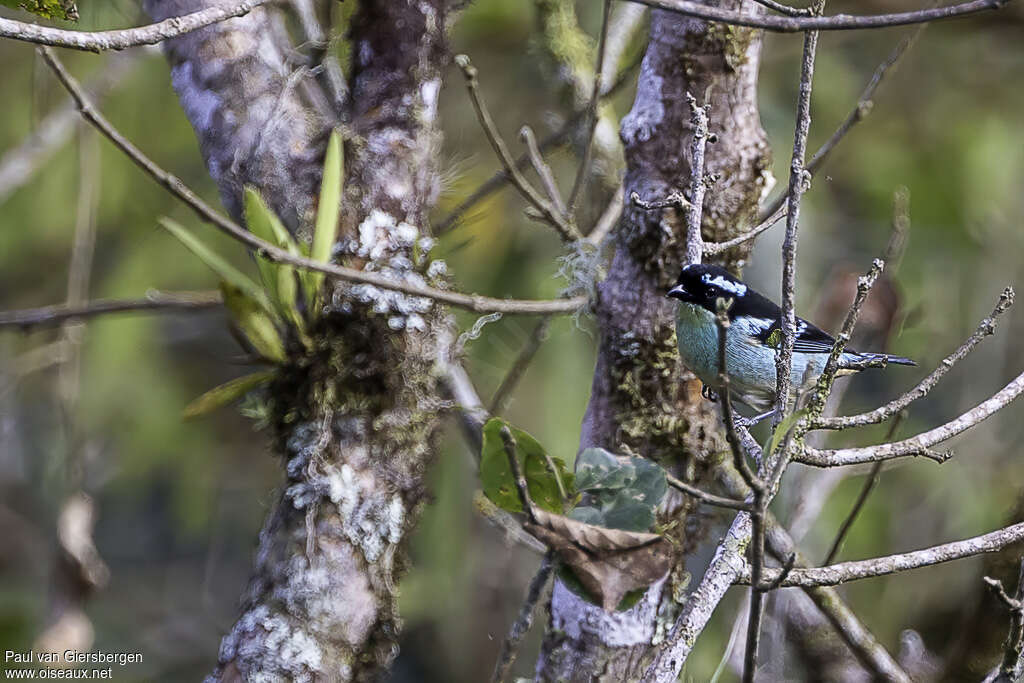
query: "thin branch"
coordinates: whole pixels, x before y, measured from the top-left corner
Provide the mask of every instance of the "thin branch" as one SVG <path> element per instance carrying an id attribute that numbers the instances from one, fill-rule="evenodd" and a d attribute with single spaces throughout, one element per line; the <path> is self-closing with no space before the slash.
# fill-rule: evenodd
<path id="1" fill-rule="evenodd" d="M 537 604 L 553 572 L 554 563 L 552 551 L 548 551 L 543 557 L 540 566 L 530 583 L 518 616 L 504 641 L 491 679 L 492 683 L 501 683 L 506 679 L 516 659 L 523 638 L 529 631 L 533 622 L 533 615 Z"/>
<path id="2" fill-rule="evenodd" d="M 464 199 L 443 219 L 434 228 L 435 234 L 442 234 L 454 228 L 471 208 L 484 199 L 500 189 L 511 179 L 507 171 L 503 168 L 494 173 L 491 177 L 480 185 Z M 583 108 L 573 113 L 560 128 L 539 142 L 539 151 L 544 153 L 553 148 L 559 147 L 568 141 L 574 128 L 581 122 L 587 110 Z M 602 92 L 602 100 L 618 92 L 628 81 L 626 77 L 635 68 L 635 64 L 623 72 L 613 84 Z M 515 167 L 521 171 L 529 167 L 530 161 L 528 154 L 522 154 L 515 161 Z"/>
<path id="3" fill-rule="evenodd" d="M 913 402 L 927 395 L 953 366 L 969 354 L 978 343 L 994 333 L 999 318 L 1014 302 L 1014 290 L 1008 287 L 1004 290 L 991 314 L 981 321 L 977 329 L 960 347 L 941 362 L 936 369 L 911 390 L 894 400 L 874 410 L 855 415 L 826 418 L 819 418 L 811 423 L 811 429 L 843 429 L 881 423 L 905 409 Z"/>
<path id="4" fill-rule="evenodd" d="M 801 587 L 834 586 L 853 581 L 901 572 L 998 551 L 1009 545 L 1024 541 L 1024 523 L 1019 523 L 979 536 L 906 553 L 896 554 L 864 560 L 841 563 L 824 567 L 806 568 L 796 568 L 780 583 L 784 587 Z M 746 584 L 750 582 L 749 572 L 745 572 L 739 583 Z M 774 580 L 778 570 L 773 569 L 768 572 Z"/>
<path id="5" fill-rule="evenodd" d="M 537 524 L 536 518 L 526 479 L 516 455 L 517 445 L 515 438 L 508 426 L 504 425 L 500 430 L 500 434 L 513 477 L 526 518 L 532 524 Z"/>
<path id="6" fill-rule="evenodd" d="M 809 31 L 804 35 L 803 52 L 797 109 L 797 116 L 790 170 L 786 232 L 782 248 L 782 306 L 780 326 L 782 334 L 782 342 L 776 358 L 776 398 L 773 428 L 779 425 L 789 404 L 791 389 L 792 358 L 796 332 L 795 296 L 796 255 L 801 197 L 808 185 L 804 165 L 807 141 L 810 125 L 810 102 L 818 35 L 818 31 Z M 823 7 L 823 1 L 815 6 L 815 13 L 819 15 Z"/>
<path id="7" fill-rule="evenodd" d="M 604 0 L 600 33 L 597 49 L 597 59 L 593 81 L 592 90 L 587 109 L 588 127 L 583 154 L 568 200 L 568 215 L 575 215 L 577 204 L 585 186 L 593 151 L 594 138 L 599 119 L 598 110 L 604 70 L 605 51 L 608 33 L 610 12 L 611 0 Z"/>
<path id="8" fill-rule="evenodd" d="M 1003 659 L 998 668 L 985 679 L 985 683 L 1012 683 L 1019 680 L 1024 672 L 1024 561 L 1022 559 L 1015 596 L 1011 598 L 1006 592 L 1000 580 L 986 576 L 982 578 L 996 596 L 1010 611 L 1011 621 Z"/>
<path id="9" fill-rule="evenodd" d="M 490 402 L 489 413 L 494 414 L 499 414 L 503 412 L 509 398 L 542 344 L 546 341 L 551 320 L 550 316 L 545 316 L 537 324 L 531 332 L 526 342 L 495 392 Z"/>
<path id="10" fill-rule="evenodd" d="M 674 488 L 705 503 L 713 506 L 745 511 L 750 511 L 753 507 L 751 503 L 743 500 L 733 499 L 720 496 L 706 492 L 673 476 L 673 475 L 666 473 L 667 483 Z"/>
<path id="11" fill-rule="evenodd" d="M 209 206 L 178 178 L 159 167 L 118 131 L 94 108 L 76 80 L 67 72 L 63 65 L 48 48 L 40 48 L 40 53 L 64 86 L 73 96 L 84 118 L 101 132 L 120 150 L 162 186 L 194 210 L 199 217 L 271 261 L 324 273 L 338 279 L 434 300 L 478 313 L 535 314 L 572 314 L 587 302 L 585 296 L 555 300 L 527 300 L 499 299 L 444 290 L 409 281 L 399 281 L 376 272 L 323 263 L 292 254 L 254 235 Z"/>
<path id="12" fill-rule="evenodd" d="M 6 38 L 44 45 L 96 52 L 124 49 L 137 46 L 155 44 L 231 18 L 242 16 L 269 0 L 245 0 L 229 6 L 217 5 L 182 16 L 170 18 L 150 25 L 127 29 L 94 32 L 72 31 L 21 22 L 0 17 L 0 38 Z"/>
<path id="13" fill-rule="evenodd" d="M 950 422 L 905 440 L 871 446 L 830 450 L 805 448 L 794 459 L 805 464 L 823 467 L 865 463 L 914 455 L 923 455 L 944 463 L 952 454 L 932 452 L 931 447 L 948 440 L 980 423 L 1016 399 L 1024 390 L 1024 371 L 1001 390 L 985 401 Z"/>
<path id="14" fill-rule="evenodd" d="M 22 331 L 58 326 L 70 321 L 83 320 L 113 313 L 136 312 L 178 312 L 201 311 L 219 307 L 222 303 L 221 293 L 215 291 L 205 292 L 171 292 L 149 291 L 143 299 L 100 299 L 79 305 L 59 304 L 39 308 L 0 312 L 0 328 L 16 328 Z"/>
<path id="15" fill-rule="evenodd" d="M 780 206 L 758 225 L 743 234 L 731 239 L 721 242 L 704 243 L 703 248 L 703 256 L 712 256 L 723 252 L 753 239 L 773 226 L 787 214 L 787 207 Z"/>
<path id="16" fill-rule="evenodd" d="M 516 162 L 500 136 L 480 93 L 476 69 L 466 55 L 457 55 L 454 60 L 464 75 L 471 102 L 487 138 L 502 164 L 511 181 L 523 196 L 559 234 L 565 242 L 574 242 L 582 237 L 575 226 L 559 213 L 557 209 L 534 189 L 518 169 Z"/>
<path id="17" fill-rule="evenodd" d="M 797 8 L 777 2 L 774 0 L 754 0 L 759 4 L 767 8 L 788 16 L 812 16 L 812 11 L 808 8 Z"/>
<path id="18" fill-rule="evenodd" d="M 695 98 L 688 92 L 686 96 L 691 112 L 692 137 L 691 144 L 691 179 L 689 200 L 690 204 L 686 216 L 686 263 L 700 263 L 704 249 L 701 228 L 703 201 L 707 184 L 704 174 L 706 144 L 710 140 L 708 113 L 709 105 L 698 106 Z"/>
<path id="19" fill-rule="evenodd" d="M 818 379 L 808 406 L 808 413 L 812 420 L 822 414 L 831 391 L 836 374 L 839 369 L 839 361 L 852 336 L 861 309 L 871 290 L 884 268 L 884 262 L 879 259 L 874 259 L 872 265 L 865 276 L 858 278 L 856 293 L 840 331 L 836 338 L 822 372 Z"/>
<path id="20" fill-rule="evenodd" d="M 917 40 L 924 28 L 923 24 L 910 35 L 903 38 L 884 61 L 876 68 L 853 108 L 846 118 L 833 133 L 827 141 L 819 147 L 808 163 L 805 170 L 813 177 L 846 135 L 858 124 L 866 118 L 873 108 L 873 98 L 878 88 L 886 76 L 899 62 L 907 51 Z M 760 214 L 762 218 L 773 215 L 785 206 L 789 192 L 780 194 L 771 204 L 762 209 Z"/>
<path id="21" fill-rule="evenodd" d="M 868 476 L 853 506 L 841 525 L 822 564 L 827 566 L 833 562 L 848 534 L 853 526 L 871 493 L 878 484 L 884 462 L 880 461 L 873 464 Z M 907 412 L 902 410 L 892 422 L 884 440 L 888 442 L 893 438 L 900 425 L 905 419 Z"/>
<path id="22" fill-rule="evenodd" d="M 520 131 L 520 138 L 527 147 L 529 160 L 541 181 L 551 201 L 559 212 L 564 216 L 567 212 L 566 206 L 561 195 L 550 166 L 546 162 L 538 146 L 536 138 L 531 128 L 524 125 Z"/>
<path id="23" fill-rule="evenodd" d="M 747 14 L 714 6 L 700 4 L 691 0 L 631 0 L 650 7 L 726 24 L 765 29 L 769 31 L 791 33 L 807 31 L 868 29 L 915 24 L 958 17 L 1001 8 L 1013 0 L 974 0 L 949 6 L 907 12 L 867 15 L 838 14 L 833 16 L 788 17 L 784 16 Z"/>

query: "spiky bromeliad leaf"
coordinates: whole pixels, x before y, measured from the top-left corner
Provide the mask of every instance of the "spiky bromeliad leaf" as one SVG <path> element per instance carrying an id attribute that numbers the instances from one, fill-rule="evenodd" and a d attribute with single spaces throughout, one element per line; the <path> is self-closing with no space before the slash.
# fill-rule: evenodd
<path id="1" fill-rule="evenodd" d="M 171 233 L 208 266 L 224 281 L 242 292 L 250 299 L 258 304 L 268 315 L 274 315 L 274 310 L 264 290 L 252 279 L 234 267 L 186 228 L 170 218 L 164 217 L 159 220 L 160 225 Z"/>
<path id="2" fill-rule="evenodd" d="M 283 342 L 277 327 L 270 314 L 244 291 L 228 282 L 221 282 L 221 288 L 225 303 L 239 329 L 252 346 L 264 359 L 276 363 L 283 363 L 287 356 Z"/>
<path id="3" fill-rule="evenodd" d="M 485 495 L 498 506 L 510 512 L 520 512 L 523 508 L 501 436 L 501 428 L 508 425 L 516 441 L 516 457 L 527 481 L 527 487 L 534 506 L 559 514 L 563 512 L 563 504 L 558 484 L 559 477 L 567 491 L 574 491 L 573 484 L 574 478 L 560 458 L 550 457 L 557 473 L 553 473 L 548 466 L 544 448 L 530 434 L 515 428 L 498 418 L 492 418 L 484 425 L 480 470 L 481 482 Z"/>
<path id="4" fill-rule="evenodd" d="M 343 147 L 339 133 L 335 131 L 331 134 L 326 151 L 318 207 L 310 255 L 311 259 L 324 263 L 329 263 L 333 247 L 337 237 L 340 212 L 344 170 Z M 320 289 L 324 279 L 324 273 L 313 271 L 304 271 L 303 278 L 307 299 L 311 304 L 311 309 L 315 311 L 319 308 Z"/>
<path id="5" fill-rule="evenodd" d="M 274 212 L 268 207 L 259 193 L 251 187 L 246 187 L 244 191 L 244 208 L 247 226 L 251 232 L 262 239 L 283 249 L 295 256 L 302 255 L 297 244 Z M 304 329 L 304 323 L 297 306 L 297 289 L 295 269 L 287 264 L 279 264 L 257 255 L 257 264 L 264 282 L 275 300 L 282 315 L 293 323 L 301 333 Z"/>
<path id="6" fill-rule="evenodd" d="M 270 381 L 274 375 L 274 371 L 262 371 L 237 378 L 209 390 L 189 403 L 183 412 L 183 418 L 192 419 L 206 415 L 237 400 L 258 387 Z"/>

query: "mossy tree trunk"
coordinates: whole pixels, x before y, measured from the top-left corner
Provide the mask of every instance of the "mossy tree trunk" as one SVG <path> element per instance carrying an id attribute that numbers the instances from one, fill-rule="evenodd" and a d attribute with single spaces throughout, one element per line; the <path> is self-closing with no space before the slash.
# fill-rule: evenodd
<path id="1" fill-rule="evenodd" d="M 395 587 L 405 565 L 404 543 L 423 506 L 425 471 L 432 457 L 440 410 L 434 367 L 449 338 L 450 320 L 428 301 L 361 286 L 338 284 L 312 333 L 315 350 L 294 356 L 268 391 L 268 409 L 287 479 L 261 534 L 253 572 L 238 621 L 223 640 L 213 680 L 347 681 L 375 679 L 394 657 L 399 629 Z M 426 215 L 438 196 L 436 105 L 445 62 L 445 2 L 438 0 L 362 0 L 349 27 L 353 53 L 348 110 L 335 112 L 345 123 L 346 178 L 341 236 L 335 250 L 351 262 L 401 278 L 423 282 Z M 316 81 L 295 72 L 285 58 L 291 48 L 277 9 L 262 9 L 169 42 L 166 47 L 176 91 L 195 129 L 207 164 L 231 213 L 240 219 L 240 192 L 247 184 L 256 187 L 291 228 L 302 233 L 314 214 L 329 123 L 303 98 Z M 148 9 L 157 19 L 193 11 L 208 0 L 150 0 Z"/>
<path id="2" fill-rule="evenodd" d="M 705 469 L 703 457 L 724 447 L 715 409 L 700 397 L 698 380 L 682 381 L 687 375 L 675 352 L 674 307 L 664 294 L 678 273 L 685 250 L 685 216 L 672 210 L 644 211 L 633 204 L 626 209 L 617 232 L 615 254 L 607 278 L 600 284 L 597 311 L 601 338 L 590 401 L 582 427 L 580 447 L 597 446 L 644 456 L 672 467 L 689 478 L 700 478 Z M 704 238 L 717 241 L 734 236 L 751 225 L 768 178 L 769 152 L 757 109 L 757 80 L 761 42 L 759 31 L 723 26 L 653 10 L 649 43 L 642 65 L 634 106 L 621 125 L 626 162 L 625 197 L 635 192 L 644 200 L 663 199 L 674 191 L 685 191 L 690 181 L 690 113 L 686 92 L 711 105 L 710 130 L 718 139 L 707 147 L 706 173 L 721 177 L 707 190 L 703 219 Z M 610 615 L 578 598 L 558 581 L 550 605 L 550 619 L 537 668 L 539 680 L 607 681 L 636 680 L 645 669 L 657 631 L 677 612 L 672 599 L 682 575 L 677 571 L 629 611 Z M 693 551 L 700 541 L 699 522 L 687 519 L 686 501 L 679 500 L 669 513 L 682 522 L 675 527 L 685 553 Z M 739 0 L 709 3 L 749 12 L 760 12 L 757 4 Z M 736 266 L 746 253 L 724 253 L 726 265 Z"/>

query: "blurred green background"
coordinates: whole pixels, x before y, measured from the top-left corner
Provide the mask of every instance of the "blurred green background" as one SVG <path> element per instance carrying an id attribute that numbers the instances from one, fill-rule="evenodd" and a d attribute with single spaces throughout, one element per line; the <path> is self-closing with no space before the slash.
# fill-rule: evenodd
<path id="1" fill-rule="evenodd" d="M 57 509 L 67 490 L 67 459 L 82 462 L 85 488 L 97 501 L 96 545 L 111 571 L 109 584 L 86 605 L 98 650 L 143 652 L 144 664 L 115 671 L 116 680 L 194 681 L 210 670 L 245 583 L 256 536 L 281 477 L 266 436 L 231 409 L 200 421 L 181 422 L 181 408 L 207 388 L 245 372 L 221 312 L 109 317 L 90 324 L 83 336 L 79 397 L 69 415 L 58 394 L 57 331 L 0 332 L 0 650 L 28 648 L 47 624 Z M 867 407 L 908 387 L 958 344 L 991 309 L 1003 286 L 1021 281 L 1024 207 L 1024 88 L 1023 9 L 1015 4 L 1000 13 L 931 26 L 884 84 L 869 118 L 851 133 L 817 178 L 804 204 L 798 272 L 800 310 L 809 316 L 833 267 L 863 269 L 888 241 L 894 190 L 903 185 L 910 191 L 911 239 L 896 279 L 906 320 L 889 347 L 922 363 L 854 383 L 846 408 Z M 96 243 L 89 297 L 140 296 L 148 289 L 204 289 L 216 286 L 215 277 L 155 224 L 159 216 L 172 215 L 246 266 L 242 251 L 198 222 L 111 146 L 81 129 L 26 182 L 0 201 L 0 310 L 62 302 L 84 172 L 97 186 Z M 449 430 L 431 477 L 434 499 L 411 542 L 415 566 L 401 586 L 405 633 L 393 680 L 477 681 L 486 677 L 539 558 L 506 542 L 474 510 L 475 473 L 456 429 Z M 886 471 L 840 557 L 857 559 L 987 532 L 1009 520 L 1024 485 L 1020 443 L 1024 405 L 1015 405 L 953 444 L 958 456 L 943 466 L 915 460 Z M 535 9 L 524 0 L 478 0 L 466 10 L 452 37 L 452 49 L 472 56 L 499 127 L 515 148 L 518 127 L 529 122 L 541 137 L 561 125 L 571 108 L 550 59 L 537 44 Z M 436 247 L 463 289 L 499 296 L 554 297 L 565 283 L 557 277 L 560 244 L 552 233 L 523 217 L 523 204 L 508 188 L 484 202 Z M 917 628 L 932 652 L 947 652 L 981 594 L 981 559 L 848 586 L 843 592 L 870 628 L 894 650 L 904 628 Z M 573 458 L 591 379 L 596 341 L 592 321 L 561 319 L 521 382 L 506 415 L 557 454 Z M 101 104 L 111 120 L 152 157 L 214 203 L 219 199 L 170 84 L 167 65 L 156 51 L 143 51 Z M 815 149 L 847 114 L 873 70 L 908 29 L 822 35 L 815 83 L 811 148 Z M 1024 317 L 1011 309 L 997 335 L 953 371 L 935 394 L 915 408 L 900 434 L 911 435 L 965 410 L 1000 388 L 1024 366 L 1020 342 Z M 67 98 L 28 44 L 0 41 L 0 163 Z M 454 71 L 442 96 L 444 192 L 437 219 L 498 168 Z M 792 136 L 800 37 L 766 37 L 761 80 L 762 119 L 775 151 L 775 175 L 785 184 Z M 485 396 L 496 388 L 535 322 L 517 318 L 491 324 L 467 347 L 469 368 Z M 689 680 L 706 681 L 720 658 L 740 595 L 734 591 L 700 641 L 685 673 Z M 804 543 L 811 557 L 821 557 L 864 480 L 861 471 L 840 485 Z M 763 292 L 777 294 L 781 227 L 760 239 L 747 277 Z M 145 22 L 134 2 L 86 2 L 81 5 L 82 29 L 133 25 Z M 122 57 L 66 54 L 70 68 L 87 82 Z M 565 148 L 549 158 L 564 188 L 571 184 L 576 158 Z M 578 3 L 582 23 L 593 35 L 599 18 L 599 3 Z M 540 631 L 537 627 L 515 670 L 530 675 Z M 893 3 L 844 3 L 829 11 L 895 11 Z M 595 216 L 607 199 L 596 182 L 584 215 Z M 632 85 L 613 100 L 619 116 L 630 108 Z M 882 433 L 841 436 L 864 443 Z M 475 319 L 459 314 L 463 328 Z"/>

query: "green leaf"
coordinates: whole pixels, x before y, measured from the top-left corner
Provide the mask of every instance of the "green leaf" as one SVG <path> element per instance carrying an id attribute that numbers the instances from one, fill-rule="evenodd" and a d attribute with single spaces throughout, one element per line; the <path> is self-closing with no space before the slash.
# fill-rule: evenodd
<path id="1" fill-rule="evenodd" d="M 798 420 L 807 414 L 807 408 L 795 411 L 781 421 L 772 434 L 768 449 L 764 452 L 769 455 L 774 453 L 782 441 Z"/>
<path id="2" fill-rule="evenodd" d="M 169 218 L 164 217 L 159 220 L 160 225 L 166 229 L 187 247 L 218 275 L 234 289 L 240 290 L 249 299 L 255 302 L 269 314 L 273 314 L 273 309 L 265 292 L 256 282 L 234 267 L 204 243 L 190 231 L 183 226 Z"/>
<path id="3" fill-rule="evenodd" d="M 480 471 L 481 481 L 484 492 L 490 500 L 500 507 L 511 512 L 521 512 L 523 508 L 500 434 L 503 427 L 508 425 L 516 441 L 516 455 L 525 476 L 530 497 L 536 506 L 550 512 L 562 514 L 563 506 L 556 478 L 548 467 L 544 449 L 530 434 L 515 428 L 499 418 L 492 418 L 484 425 Z M 560 458 L 552 457 L 552 461 L 567 491 L 573 491 L 573 476 Z"/>
<path id="4" fill-rule="evenodd" d="M 650 506 L 652 510 L 661 504 L 668 491 L 667 479 L 663 468 L 648 459 L 639 457 L 631 457 L 630 460 L 636 471 L 636 478 L 630 483 L 629 488 L 637 492 L 642 503 Z"/>
<path id="5" fill-rule="evenodd" d="M 206 415 L 242 397 L 254 389 L 270 381 L 274 375 L 274 371 L 262 371 L 237 378 L 209 390 L 188 404 L 183 413 L 184 419 L 191 419 Z"/>
<path id="6" fill-rule="evenodd" d="M 327 144 L 317 215 L 310 254 L 310 258 L 325 264 L 329 263 L 332 250 L 337 238 L 343 180 L 343 148 L 339 132 L 333 131 Z M 319 293 L 324 277 L 323 273 L 312 271 L 306 271 L 304 277 L 306 288 L 307 300 L 314 303 L 313 308 L 318 308 Z"/>
<path id="7" fill-rule="evenodd" d="M 79 14 L 74 0 L 0 0 L 0 5 L 27 11 L 47 19 L 56 19 L 72 21 L 78 21 Z"/>
<path id="8" fill-rule="evenodd" d="M 302 255 L 297 244 L 277 216 L 266 204 L 259 193 L 251 187 L 246 187 L 244 191 L 244 208 L 247 226 L 254 235 L 283 249 L 295 256 Z M 283 316 L 292 322 L 300 332 L 304 330 L 304 322 L 297 308 L 297 287 L 294 268 L 288 265 L 275 263 L 258 255 L 256 260 L 264 282 L 274 298 Z"/>
<path id="9" fill-rule="evenodd" d="M 283 363 L 287 357 L 282 339 L 274 322 L 263 307 L 242 290 L 226 282 L 222 282 L 221 287 L 225 303 L 238 327 L 259 354 L 268 361 Z"/>
<path id="10" fill-rule="evenodd" d="M 577 506 L 569 512 L 567 516 L 571 519 L 587 524 L 598 526 L 605 526 L 604 515 L 597 508 L 589 506 Z"/>
<path id="11" fill-rule="evenodd" d="M 653 525 L 655 521 L 654 507 L 639 500 L 640 496 L 634 489 L 623 489 L 618 493 L 610 506 L 603 511 L 604 521 L 602 525 L 609 528 L 641 532 L 648 531 Z"/>
<path id="12" fill-rule="evenodd" d="M 624 462 L 605 449 L 592 447 L 586 449 L 578 456 L 576 466 L 576 485 L 579 492 L 594 489 L 613 489 L 622 487 L 637 474 L 632 463 Z"/>

